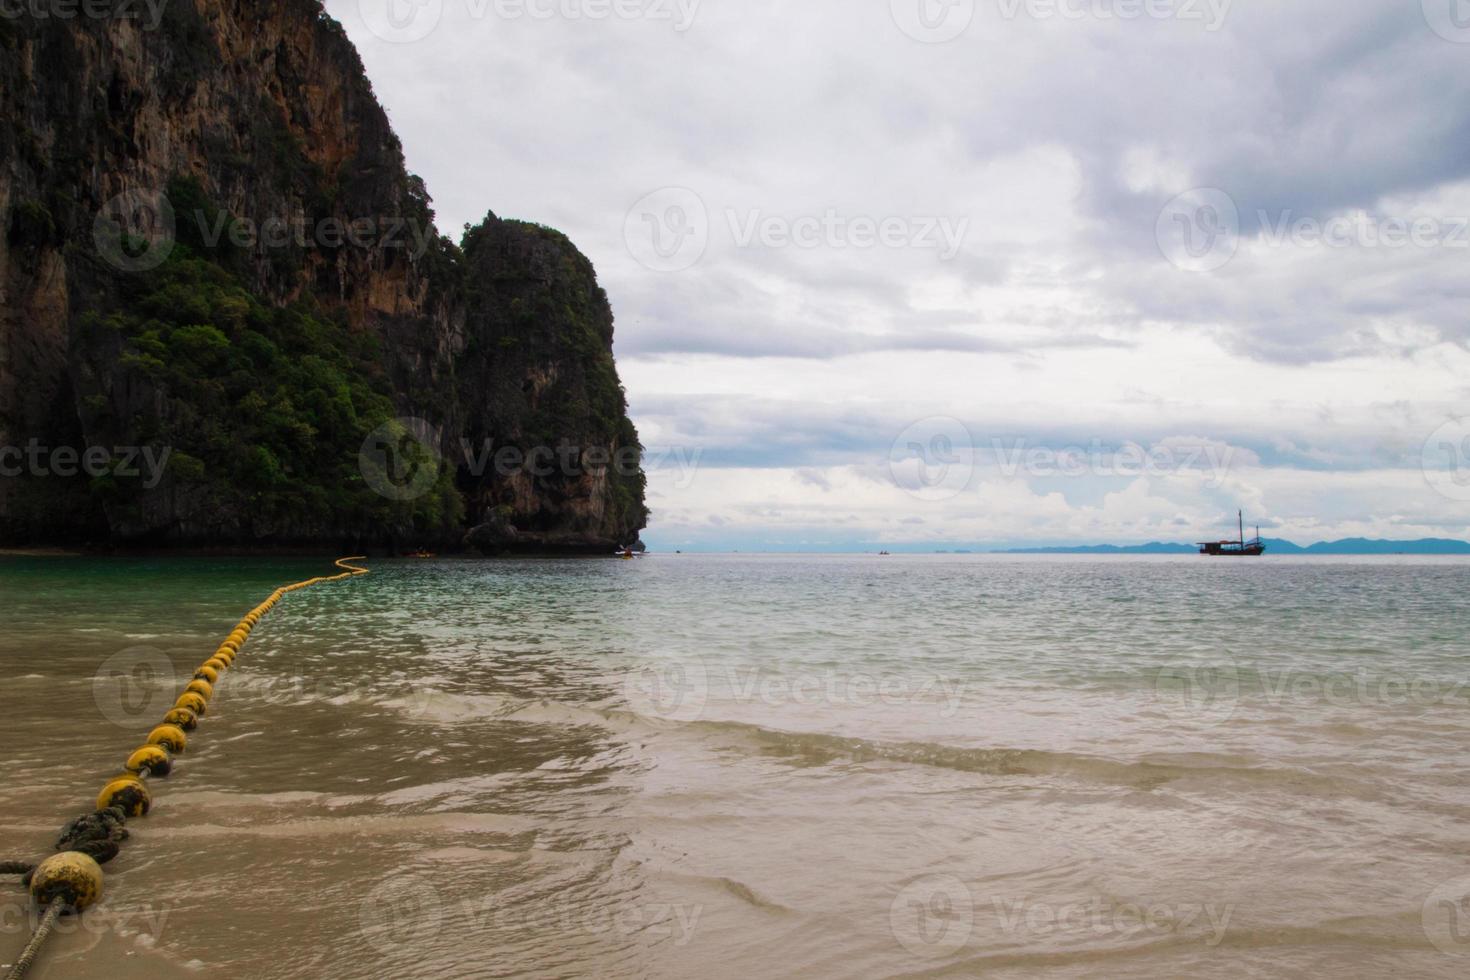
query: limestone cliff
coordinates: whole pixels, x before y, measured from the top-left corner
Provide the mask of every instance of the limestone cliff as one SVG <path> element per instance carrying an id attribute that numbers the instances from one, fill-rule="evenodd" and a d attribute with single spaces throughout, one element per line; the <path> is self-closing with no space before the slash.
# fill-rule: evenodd
<path id="1" fill-rule="evenodd" d="M 351 43 L 315 0 L 171 0 L 157 26 L 129 17 L 0 20 L 0 446 L 35 449 L 19 475 L 0 476 L 0 541 L 226 546 L 455 545 L 474 527 L 484 547 L 600 551 L 635 540 L 646 519 L 637 443 L 611 357 L 612 313 L 587 260 L 554 231 L 490 217 L 459 246 L 437 233 L 427 190 L 404 167 L 402 152 Z M 130 475 L 124 457 L 145 447 L 170 460 L 152 479 Z M 57 447 L 108 454 L 81 469 L 56 456 Z"/>

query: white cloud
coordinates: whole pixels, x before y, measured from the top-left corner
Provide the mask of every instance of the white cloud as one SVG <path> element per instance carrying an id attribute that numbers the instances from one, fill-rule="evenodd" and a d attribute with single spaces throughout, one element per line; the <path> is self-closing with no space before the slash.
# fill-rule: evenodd
<path id="1" fill-rule="evenodd" d="M 1418 4 L 1396 0 L 1234 0 L 1219 32 L 1187 20 L 1009 19 L 982 2 L 973 25 L 948 44 L 920 44 L 898 29 L 885 3 L 747 1 L 697 4 L 687 30 L 657 19 L 476 18 L 471 0 L 444 0 L 442 22 L 418 43 L 384 44 L 362 25 L 356 0 L 328 0 L 355 40 L 415 168 L 427 180 L 446 230 L 493 211 L 559 226 L 592 258 L 617 312 L 619 363 L 645 443 L 702 455 L 693 480 L 678 466 L 653 472 L 654 540 L 826 545 L 863 540 L 1192 539 L 1240 507 L 1293 535 L 1465 533 L 1465 515 L 1427 487 L 1420 470 L 1423 441 L 1445 419 L 1470 413 L 1470 285 L 1456 221 L 1470 217 L 1470 60 L 1427 27 Z M 1035 447 L 1209 447 L 1234 453 L 1229 478 L 1213 486 L 1192 471 L 1143 478 L 998 476 L 986 469 L 996 438 Z M 959 418 L 972 432 L 978 465 L 972 492 L 922 508 L 885 476 L 893 440 L 918 419 Z M 1235 257 L 1209 274 L 1170 266 L 1155 235 L 1162 206 L 1193 187 L 1222 188 L 1241 214 Z M 668 186 L 689 189 L 705 216 L 708 248 L 687 270 L 660 274 L 639 263 L 624 237 L 632 204 Z M 853 220 L 908 222 L 910 247 L 856 246 L 825 231 L 814 246 L 740 245 L 735 227 L 756 218 L 792 224 L 832 214 L 850 231 Z M 1274 229 L 1358 214 L 1372 225 L 1395 219 L 1439 221 L 1447 241 L 1403 248 L 1271 240 Z M 929 219 L 965 227 L 955 256 L 916 243 Z"/>

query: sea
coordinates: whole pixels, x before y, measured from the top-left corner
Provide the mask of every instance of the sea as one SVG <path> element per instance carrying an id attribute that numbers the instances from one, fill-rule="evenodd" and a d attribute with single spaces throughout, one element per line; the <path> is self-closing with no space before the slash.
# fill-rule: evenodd
<path id="1" fill-rule="evenodd" d="M 290 593 L 254 631 L 167 779 L 150 780 L 152 812 L 132 821 L 97 908 L 62 921 L 30 976 L 311 978 L 452 977 L 995 977 L 1466 977 L 1470 957 L 1470 559 L 1402 557 L 653 555 L 631 560 L 370 559 L 370 575 Z M 237 621 L 279 585 L 333 572 L 329 559 L 0 557 L 0 677 L 4 690 L 0 860 L 45 856 L 64 821 L 83 813 Z M 14 961 L 36 916 L 18 884 L 0 889 L 0 964 Z"/>

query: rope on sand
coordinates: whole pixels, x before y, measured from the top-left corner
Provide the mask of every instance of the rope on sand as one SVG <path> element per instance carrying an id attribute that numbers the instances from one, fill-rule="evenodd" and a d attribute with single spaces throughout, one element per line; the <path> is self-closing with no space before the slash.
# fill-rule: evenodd
<path id="1" fill-rule="evenodd" d="M 63 827 L 55 853 L 36 866 L 24 861 L 0 861 L 0 874 L 21 874 L 37 906 L 45 910 L 22 955 L 8 973 L 6 980 L 19 980 L 28 971 L 61 914 L 83 911 L 101 898 L 104 877 L 100 866 L 117 855 L 121 841 L 127 839 L 126 820 L 147 815 L 153 802 L 145 780 L 165 777 L 173 770 L 173 757 L 186 749 L 188 733 L 195 730 L 224 672 L 233 666 L 254 627 L 288 593 L 323 583 L 340 581 L 367 574 L 370 570 L 349 563 L 365 560 L 355 556 L 335 561 L 339 574 L 314 578 L 279 588 L 241 620 L 211 657 L 198 669 L 162 722 L 150 731 L 145 744 L 132 753 L 124 764 L 125 773 L 111 779 L 97 796 L 96 809 L 73 820 Z"/>

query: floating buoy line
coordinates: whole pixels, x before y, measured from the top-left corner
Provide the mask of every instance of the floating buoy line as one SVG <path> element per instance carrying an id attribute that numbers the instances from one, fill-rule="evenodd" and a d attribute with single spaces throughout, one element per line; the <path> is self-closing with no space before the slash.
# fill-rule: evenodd
<path id="1" fill-rule="evenodd" d="M 146 815 L 153 804 L 147 781 L 168 776 L 173 767 L 173 757 L 185 750 L 190 732 L 195 731 L 223 674 L 232 667 L 254 628 L 286 594 L 313 586 L 368 574 L 369 570 L 350 563 L 366 560 L 361 556 L 336 560 L 340 574 L 318 577 L 278 588 L 240 621 L 210 658 L 198 668 L 175 703 L 123 765 L 124 772 L 106 783 L 96 799 L 95 810 L 66 823 L 56 844 L 56 853 L 33 865 L 23 861 L 0 861 L 0 874 L 19 874 L 42 915 L 25 949 L 7 975 L 7 980 L 19 980 L 26 974 L 60 915 L 81 913 L 100 899 L 104 882 L 101 866 L 115 857 L 128 834 L 124 824 L 130 819 Z"/>

